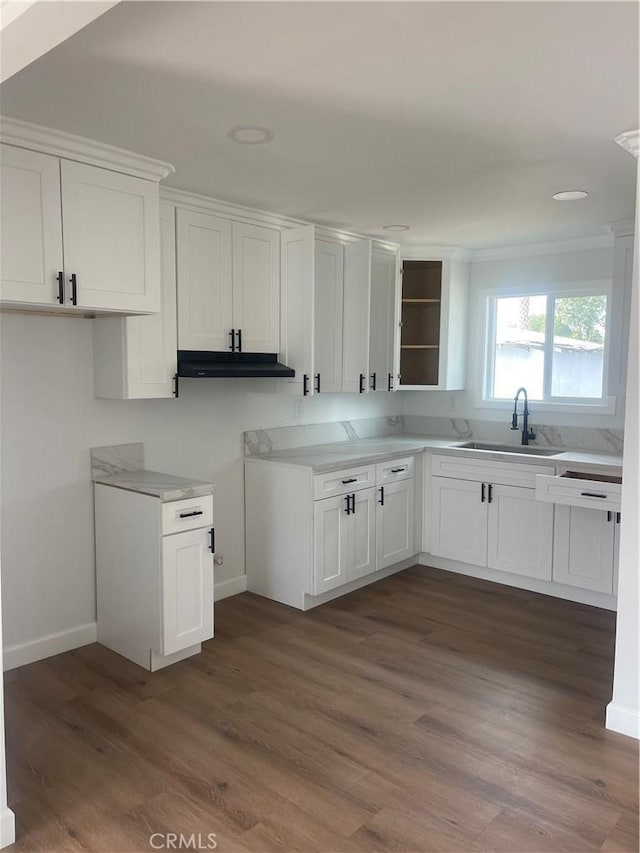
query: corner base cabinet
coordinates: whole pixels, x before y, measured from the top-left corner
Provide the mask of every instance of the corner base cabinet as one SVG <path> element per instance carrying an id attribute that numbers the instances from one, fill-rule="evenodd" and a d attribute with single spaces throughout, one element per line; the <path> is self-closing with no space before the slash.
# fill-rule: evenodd
<path id="1" fill-rule="evenodd" d="M 410 565 L 418 551 L 415 540 L 414 458 L 406 457 L 343 470 L 315 474 L 308 468 L 250 459 L 245 464 L 246 537 L 248 590 L 304 610 Z"/>
<path id="2" fill-rule="evenodd" d="M 157 670 L 199 652 L 202 643 L 214 636 L 214 605 L 213 562 L 214 532 L 212 526 L 213 500 L 211 495 L 166 502 L 152 496 L 96 483 L 95 496 L 98 642 L 148 670 Z"/>

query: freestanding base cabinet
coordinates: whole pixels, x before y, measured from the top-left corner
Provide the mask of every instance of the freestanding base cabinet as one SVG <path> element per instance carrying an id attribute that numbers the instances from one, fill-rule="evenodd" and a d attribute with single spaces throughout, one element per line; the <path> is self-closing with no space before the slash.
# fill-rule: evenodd
<path id="1" fill-rule="evenodd" d="M 214 633 L 213 572 L 214 531 L 212 527 L 213 499 L 211 495 L 164 502 L 156 497 L 96 483 L 95 494 L 98 641 L 148 670 L 154 671 L 199 652 L 203 641 L 212 638 Z"/>

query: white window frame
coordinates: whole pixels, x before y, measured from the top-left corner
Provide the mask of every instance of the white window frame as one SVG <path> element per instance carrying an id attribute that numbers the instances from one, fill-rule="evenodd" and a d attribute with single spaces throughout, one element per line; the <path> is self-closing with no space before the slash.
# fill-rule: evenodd
<path id="1" fill-rule="evenodd" d="M 610 365 L 611 329 L 613 302 L 612 280 L 606 279 L 582 282 L 532 285 L 517 285 L 484 289 L 479 294 L 479 339 L 482 356 L 479 366 L 476 403 L 477 408 L 505 410 L 513 407 L 513 398 L 492 398 L 490 394 L 493 382 L 495 359 L 495 345 L 496 299 L 528 296 L 546 296 L 553 300 L 565 297 L 605 295 L 607 299 L 607 309 L 603 366 L 603 394 L 602 398 L 554 397 L 550 395 L 553 354 L 552 349 L 554 310 L 547 310 L 545 332 L 545 356 L 543 386 L 547 399 L 531 401 L 537 411 L 556 411 L 615 415 L 617 398 L 608 395 Z M 551 358 L 547 357 L 550 348 Z"/>

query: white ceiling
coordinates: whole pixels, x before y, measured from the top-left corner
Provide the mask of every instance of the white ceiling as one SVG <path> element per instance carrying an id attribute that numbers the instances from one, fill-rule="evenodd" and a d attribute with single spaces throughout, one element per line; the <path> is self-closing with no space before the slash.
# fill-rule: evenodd
<path id="1" fill-rule="evenodd" d="M 618 133 L 638 127 L 638 4 L 634 2 L 150 2 L 123 2 L 8 81 L 0 88 L 2 113 L 73 132 L 175 163 L 176 173 L 166 183 L 227 200 L 403 242 L 481 248 L 603 234 L 608 222 L 634 217 L 635 160 L 612 141 Z M 272 129 L 274 141 L 264 146 L 236 145 L 226 135 L 238 124 L 257 124 Z M 585 188 L 591 195 L 585 202 L 559 203 L 550 199 L 554 191 Z M 412 229 L 404 235 L 390 235 L 380 228 L 388 223 L 407 223 Z"/>

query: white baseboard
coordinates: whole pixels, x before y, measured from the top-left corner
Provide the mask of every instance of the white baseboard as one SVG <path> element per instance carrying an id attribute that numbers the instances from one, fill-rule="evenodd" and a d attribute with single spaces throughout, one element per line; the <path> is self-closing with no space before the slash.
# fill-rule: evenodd
<path id="1" fill-rule="evenodd" d="M 14 843 L 15 839 L 15 820 L 14 813 L 7 807 L 0 808 L 0 849 Z"/>
<path id="2" fill-rule="evenodd" d="M 214 591 L 214 601 L 218 601 L 241 593 L 247 591 L 247 574 L 215 584 Z"/>
<path id="3" fill-rule="evenodd" d="M 611 702 L 607 705 L 606 714 L 606 728 L 619 733 L 632 737 L 636 739 L 640 739 L 640 715 L 638 710 L 621 706 Z"/>
<path id="4" fill-rule="evenodd" d="M 531 578 L 511 573 L 465 563 L 421 552 L 418 557 L 419 564 L 501 584 L 515 587 L 552 596 L 558 598 L 614 611 L 617 611 L 617 598 L 613 595 L 575 588 L 554 582 Z"/>
<path id="5" fill-rule="evenodd" d="M 94 622 L 51 634 L 23 643 L 5 646 L 3 650 L 4 666 L 5 671 L 21 666 L 92 643 L 97 642 L 97 624 Z"/>

